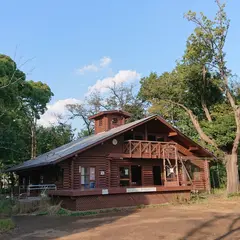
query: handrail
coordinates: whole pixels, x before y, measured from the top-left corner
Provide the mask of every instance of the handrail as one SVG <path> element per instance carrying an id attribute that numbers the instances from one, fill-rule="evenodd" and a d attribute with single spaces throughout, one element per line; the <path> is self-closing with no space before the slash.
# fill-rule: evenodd
<path id="1" fill-rule="evenodd" d="M 134 142 L 139 143 L 139 142 L 142 143 L 150 143 L 161 144 L 165 145 L 166 144 L 173 145 L 177 145 L 177 143 L 173 142 L 163 142 L 155 141 L 141 140 L 125 140 L 124 143 Z"/>
<path id="2" fill-rule="evenodd" d="M 36 190 L 50 190 L 48 189 L 52 190 L 56 190 L 57 188 L 55 184 L 39 184 L 35 185 L 32 184 L 28 185 L 27 189 L 29 190 L 27 191 Z"/>

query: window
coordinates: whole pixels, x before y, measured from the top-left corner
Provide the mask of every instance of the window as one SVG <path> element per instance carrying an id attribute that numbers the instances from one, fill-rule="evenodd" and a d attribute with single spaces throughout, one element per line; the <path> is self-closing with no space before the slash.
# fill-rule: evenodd
<path id="1" fill-rule="evenodd" d="M 112 121 L 113 124 L 117 124 L 118 122 L 118 118 L 113 118 Z"/>
<path id="2" fill-rule="evenodd" d="M 129 186 L 130 184 L 130 173 L 129 168 L 128 166 L 124 166 L 119 168 L 120 174 L 120 186 Z"/>
<path id="3" fill-rule="evenodd" d="M 102 126 L 102 119 L 100 119 L 99 122 L 99 126 Z"/>
<path id="4" fill-rule="evenodd" d="M 81 174 L 81 189 L 88 189 L 95 188 L 95 180 L 96 182 L 95 175 L 95 167 L 79 167 L 79 170 Z"/>

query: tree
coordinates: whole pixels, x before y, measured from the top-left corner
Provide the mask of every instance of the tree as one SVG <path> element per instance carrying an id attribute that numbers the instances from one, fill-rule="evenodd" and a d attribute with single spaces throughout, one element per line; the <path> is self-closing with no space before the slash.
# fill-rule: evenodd
<path id="1" fill-rule="evenodd" d="M 94 127 L 93 122 L 88 119 L 88 117 L 97 113 L 104 110 L 121 110 L 126 111 L 132 114 L 132 115 L 129 121 L 132 121 L 143 118 L 145 114 L 144 102 L 134 94 L 134 90 L 132 85 L 120 84 L 113 83 L 111 86 L 107 87 L 107 94 L 103 95 L 96 91 L 91 93 L 84 101 L 83 103 L 77 104 L 71 104 L 67 105 L 67 108 L 70 113 L 70 118 L 73 119 L 78 117 L 82 120 L 84 124 L 84 128 L 79 134 L 80 137 L 90 135 L 94 132 Z"/>
<path id="2" fill-rule="evenodd" d="M 210 21 L 202 12 L 198 18 L 196 13 L 190 11 L 186 16 L 188 20 L 195 23 L 196 27 L 193 34 L 188 39 L 185 53 L 182 62 L 170 73 L 165 73 L 159 77 L 152 73 L 149 77 L 141 79 L 141 85 L 140 96 L 151 101 L 155 105 L 160 103 L 166 106 L 172 106 L 180 108 L 186 113 L 194 128 L 203 142 L 213 149 L 218 156 L 223 156 L 226 164 L 227 176 L 227 189 L 228 193 L 238 192 L 238 174 L 237 159 L 240 136 L 240 109 L 238 104 L 239 90 L 238 84 L 233 84 L 229 80 L 231 76 L 230 71 L 227 67 L 225 57 L 224 47 L 229 27 L 229 21 L 224 10 L 225 5 L 221 5 L 219 1 L 216 1 L 218 8 L 215 19 Z"/>
<path id="3" fill-rule="evenodd" d="M 60 125 L 47 127 L 39 126 L 37 127 L 36 132 L 36 136 L 38 140 L 37 145 L 37 154 L 39 155 L 47 152 L 58 147 L 68 143 L 74 140 L 74 134 L 71 125 L 65 124 L 58 124 Z"/>
<path id="4" fill-rule="evenodd" d="M 237 165 L 238 163 L 238 151 L 240 139 L 240 110 L 239 103 L 233 90 L 230 82 L 231 72 L 228 68 L 226 62 L 226 54 L 224 48 L 230 23 L 230 21 L 227 17 L 226 13 L 224 9 L 226 5 L 221 4 L 219 0 L 215 0 L 219 9 L 214 20 L 209 20 L 205 15 L 201 13 L 201 18 L 197 17 L 196 13 L 190 11 L 186 16 L 189 21 L 193 22 L 196 26 L 195 32 L 189 39 L 189 45 L 188 49 L 190 57 L 195 54 L 194 50 L 196 46 L 199 42 L 204 44 L 204 52 L 207 57 L 206 60 L 206 65 L 212 68 L 212 71 L 215 71 L 219 76 L 219 81 L 217 85 L 222 94 L 225 96 L 227 101 L 234 116 L 236 126 L 234 140 L 230 149 L 225 151 L 224 150 L 227 173 L 227 186 L 228 192 L 238 192 L 238 186 L 239 182 L 238 169 Z"/>
<path id="5" fill-rule="evenodd" d="M 26 75 L 18 68 L 16 63 L 9 57 L 5 55 L 0 55 L 0 89 L 1 101 L 0 108 L 1 106 L 0 121 L 0 164 L 5 168 L 23 161 L 31 157 L 31 151 L 35 156 L 36 136 L 35 138 L 36 119 L 46 110 L 46 106 L 52 95 L 50 88 L 47 85 L 40 82 L 26 81 Z"/>
<path id="6" fill-rule="evenodd" d="M 26 118 L 28 123 L 31 130 L 30 132 L 31 140 L 31 158 L 33 159 L 36 157 L 37 153 L 37 139 L 36 134 L 37 120 L 40 119 L 40 115 L 41 115 L 46 111 L 46 107 L 50 100 L 53 95 L 49 86 L 39 81 L 37 82 L 31 81 L 27 81 L 25 84 L 25 88 L 23 94 L 22 104 L 23 110 L 26 114 L 27 118 Z"/>

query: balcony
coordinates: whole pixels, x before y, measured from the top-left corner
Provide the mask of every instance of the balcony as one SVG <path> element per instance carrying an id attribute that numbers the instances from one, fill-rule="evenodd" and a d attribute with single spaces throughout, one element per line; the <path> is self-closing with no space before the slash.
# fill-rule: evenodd
<path id="1" fill-rule="evenodd" d="M 176 143 L 168 142 L 146 141 L 142 140 L 129 140 L 124 142 L 123 152 L 125 156 L 125 157 L 134 158 L 161 158 L 176 159 L 177 153 L 177 145 Z"/>

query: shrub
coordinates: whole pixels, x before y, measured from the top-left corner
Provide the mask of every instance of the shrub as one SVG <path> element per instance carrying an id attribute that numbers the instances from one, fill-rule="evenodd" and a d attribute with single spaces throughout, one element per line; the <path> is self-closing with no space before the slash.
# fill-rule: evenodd
<path id="1" fill-rule="evenodd" d="M 14 228 L 15 226 L 14 221 L 13 223 L 12 219 L 8 218 L 4 219 L 0 219 L 0 233 L 8 231 Z"/>
<path id="2" fill-rule="evenodd" d="M 0 217 L 3 216 L 10 216 L 12 212 L 12 208 L 14 204 L 14 201 L 10 199 L 6 199 L 2 198 L 0 200 Z"/>

